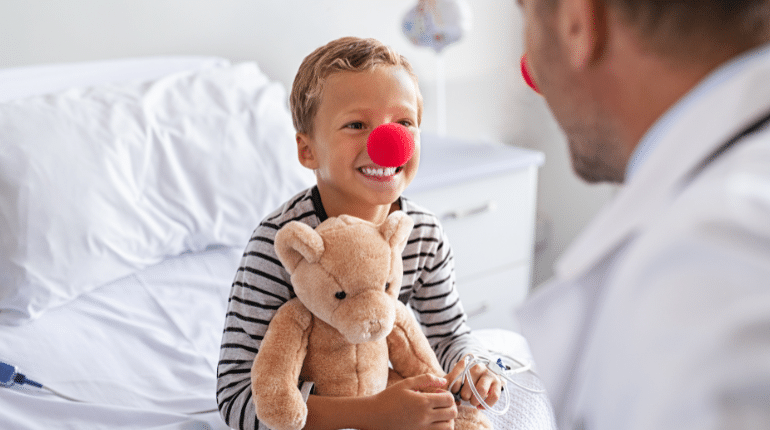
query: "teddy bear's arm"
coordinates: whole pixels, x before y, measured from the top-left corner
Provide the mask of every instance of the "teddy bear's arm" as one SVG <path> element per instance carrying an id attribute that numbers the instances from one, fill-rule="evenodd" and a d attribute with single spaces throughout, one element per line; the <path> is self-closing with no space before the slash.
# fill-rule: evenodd
<path id="1" fill-rule="evenodd" d="M 297 385 L 307 350 L 308 340 L 312 325 L 312 315 L 296 297 L 280 307 L 271 321 L 254 361 L 251 372 L 252 390 L 258 419 L 269 427 L 276 429 L 299 429 L 304 426 L 307 416 L 307 407 Z"/>
<path id="2" fill-rule="evenodd" d="M 387 337 L 387 342 L 389 353 L 389 358 L 395 371 L 404 378 L 430 373 L 439 376 L 445 375 L 428 341 L 417 322 L 403 303 L 396 301 L 396 318 L 393 330 Z"/>

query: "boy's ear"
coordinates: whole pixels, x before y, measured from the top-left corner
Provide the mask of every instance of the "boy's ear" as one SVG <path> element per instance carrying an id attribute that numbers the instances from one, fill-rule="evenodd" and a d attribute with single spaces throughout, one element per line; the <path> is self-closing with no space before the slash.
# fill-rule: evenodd
<path id="1" fill-rule="evenodd" d="M 306 224 L 296 221 L 291 221 L 277 232 L 274 241 L 274 245 L 277 256 L 288 272 L 292 274 L 296 268 L 303 259 L 313 264 L 319 261 L 324 252 L 324 244 L 320 235 L 312 228 Z"/>
<path id="2" fill-rule="evenodd" d="M 300 163 L 305 167 L 312 170 L 316 169 L 318 165 L 313 149 L 309 135 L 302 133 L 297 133 L 296 136 L 298 158 Z"/>

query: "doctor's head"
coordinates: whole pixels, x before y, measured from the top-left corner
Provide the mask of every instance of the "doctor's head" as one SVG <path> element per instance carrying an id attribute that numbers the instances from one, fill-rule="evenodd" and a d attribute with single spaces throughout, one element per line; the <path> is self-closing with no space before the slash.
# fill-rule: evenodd
<path id="1" fill-rule="evenodd" d="M 517 0 L 524 15 L 524 46 L 531 75 L 568 139 L 573 168 L 579 176 L 590 182 L 623 182 L 629 159 L 640 140 L 653 124 L 682 97 L 715 68 L 739 54 L 770 40 L 770 0 Z"/>

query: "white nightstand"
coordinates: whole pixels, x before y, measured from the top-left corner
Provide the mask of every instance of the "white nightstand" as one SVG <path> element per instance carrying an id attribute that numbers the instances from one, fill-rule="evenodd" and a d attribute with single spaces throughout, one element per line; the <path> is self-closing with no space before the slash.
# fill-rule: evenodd
<path id="1" fill-rule="evenodd" d="M 439 216 L 454 252 L 457 286 L 472 329 L 496 327 L 517 330 L 513 311 L 525 298 L 529 289 L 533 248 L 538 167 L 544 162 L 544 155 L 539 152 L 510 146 L 476 143 L 421 133 L 421 159 L 418 174 L 404 195 Z"/>

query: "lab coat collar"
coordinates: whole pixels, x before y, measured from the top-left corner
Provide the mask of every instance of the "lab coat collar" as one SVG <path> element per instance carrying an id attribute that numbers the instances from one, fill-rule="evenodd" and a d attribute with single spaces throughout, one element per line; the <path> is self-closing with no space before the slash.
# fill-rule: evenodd
<path id="1" fill-rule="evenodd" d="M 723 68 L 734 68 L 733 73 L 717 83 L 707 78 L 676 104 L 669 113 L 678 111 L 670 124 L 656 124 L 654 128 L 659 139 L 655 148 L 628 183 L 623 186 L 616 196 L 575 240 L 555 266 L 556 279 L 560 281 L 573 280 L 581 276 L 655 218 L 668 203 L 675 198 L 690 173 L 716 149 L 770 110 L 770 47 L 766 46 L 748 53 L 723 66 L 711 75 L 716 76 Z M 670 121 L 671 115 L 665 114 L 659 121 Z"/>

